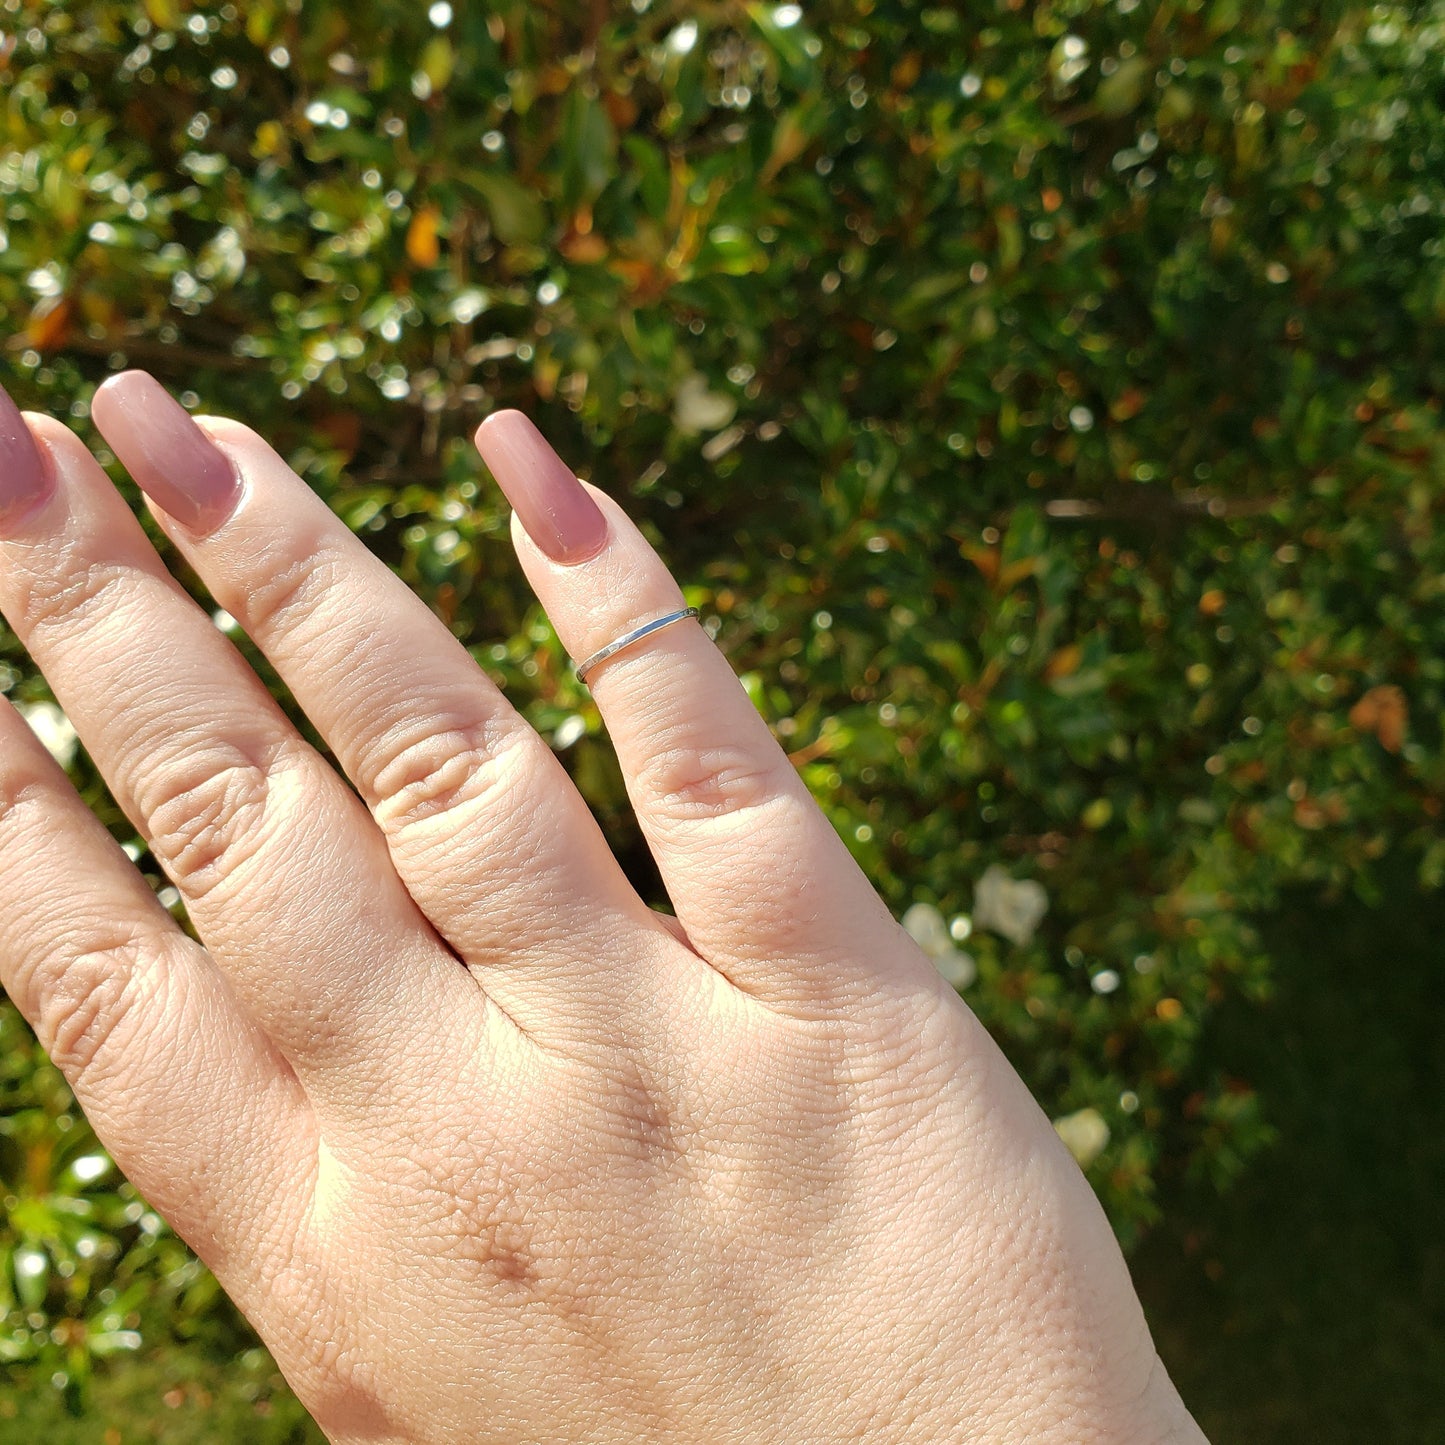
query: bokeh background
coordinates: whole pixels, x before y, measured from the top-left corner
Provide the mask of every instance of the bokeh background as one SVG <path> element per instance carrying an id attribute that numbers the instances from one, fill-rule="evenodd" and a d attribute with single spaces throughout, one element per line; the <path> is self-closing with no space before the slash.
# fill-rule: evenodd
<path id="1" fill-rule="evenodd" d="M 1131 1256 L 1167 1364 L 1216 1442 L 1445 1439 L 1444 1058 L 1441 1036 L 1445 631 L 1440 400 L 1445 368 L 1445 5 L 1336 3 L 750 0 L 246 0 L 0 0 L 0 297 L 6 386 L 90 436 L 88 397 L 111 369 L 144 365 L 196 408 L 249 419 L 453 628 L 556 748 L 641 888 L 661 901 L 599 720 L 511 559 L 504 507 L 466 439 L 490 408 L 525 407 L 580 471 L 622 498 L 673 564 L 808 783 L 898 914 L 1001 1042 L 1087 1170 Z M 0 1440 L 289 1442 L 318 1437 L 206 1271 L 121 1179 L 13 1009 L 0 1002 Z M 171 905 L 179 906 L 12 636 L 0 629 L 0 683 Z"/>

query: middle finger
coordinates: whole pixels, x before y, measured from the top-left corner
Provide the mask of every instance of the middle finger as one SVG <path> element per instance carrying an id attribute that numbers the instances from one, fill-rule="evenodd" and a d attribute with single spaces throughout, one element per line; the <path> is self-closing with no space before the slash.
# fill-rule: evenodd
<path id="1" fill-rule="evenodd" d="M 366 549 L 257 434 L 232 421 L 205 423 L 246 482 L 246 503 L 218 528 L 188 526 L 196 505 L 194 466 L 170 437 L 212 445 L 152 377 L 132 371 L 113 378 L 98 391 L 93 409 L 97 425 L 155 503 L 166 530 L 212 592 L 266 654 L 370 806 L 400 876 L 426 915 L 513 1019 L 539 1036 L 577 1024 L 594 1031 L 599 1007 L 616 1010 L 629 988 L 648 998 L 638 934 L 667 935 L 630 886 L 585 804 L 555 756 L 430 610 Z M 627 973 L 578 967 L 577 943 L 584 938 L 594 952 L 639 960 Z M 633 946 L 606 949 L 608 938 Z"/>

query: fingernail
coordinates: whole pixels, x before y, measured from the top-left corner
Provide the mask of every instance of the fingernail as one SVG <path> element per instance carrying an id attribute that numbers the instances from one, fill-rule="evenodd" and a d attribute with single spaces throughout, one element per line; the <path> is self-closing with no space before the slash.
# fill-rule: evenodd
<path id="1" fill-rule="evenodd" d="M 230 461 L 199 428 L 184 409 L 153 377 L 143 371 L 126 371 L 110 378 L 97 390 L 92 403 L 92 419 L 138 485 L 164 511 L 198 536 L 209 535 L 231 515 L 241 496 L 241 483 Z"/>
<path id="2" fill-rule="evenodd" d="M 532 540 L 551 560 L 568 565 L 586 560 L 599 552 L 607 536 L 606 519 L 584 487 L 523 413 L 511 409 L 493 414 L 479 428 L 474 442 Z"/>
<path id="3" fill-rule="evenodd" d="M 11 536 L 52 491 L 51 473 L 20 411 L 8 394 L 0 387 L 0 536 Z"/>

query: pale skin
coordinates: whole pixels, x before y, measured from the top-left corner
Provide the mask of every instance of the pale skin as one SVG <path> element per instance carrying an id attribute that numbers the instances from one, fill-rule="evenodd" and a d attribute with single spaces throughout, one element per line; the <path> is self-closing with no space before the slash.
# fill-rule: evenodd
<path id="1" fill-rule="evenodd" d="M 47 677 L 118 800 L 182 895 L 203 945 L 190 942 L 10 706 L 0 702 L 0 963 L 3 979 L 128 1177 L 217 1273 L 333 1442 L 1150 1442 L 1202 1440 L 1159 1363 L 1120 1253 L 1088 1184 L 997 1047 L 886 910 L 810 797 L 718 651 L 694 621 L 668 628 L 607 662 L 590 680 L 677 918 L 656 913 L 632 890 L 564 769 L 438 620 L 318 500 L 259 436 L 231 420 L 203 424 L 241 486 L 186 525 L 187 456 L 139 457 L 121 402 L 152 405 L 143 382 L 120 377 L 95 420 L 132 470 L 172 466 L 161 524 L 208 588 L 264 651 L 333 752 L 355 791 L 298 735 L 229 641 L 179 588 L 87 448 L 56 420 L 26 416 L 41 462 L 34 490 L 0 511 L 0 609 Z M 574 658 L 683 603 L 675 581 L 619 507 L 596 491 L 567 496 L 552 472 L 559 528 L 592 526 L 585 549 L 514 522 L 514 544 L 537 595 Z M 527 428 L 512 414 L 486 424 L 480 442 L 521 517 L 541 516 Z"/>

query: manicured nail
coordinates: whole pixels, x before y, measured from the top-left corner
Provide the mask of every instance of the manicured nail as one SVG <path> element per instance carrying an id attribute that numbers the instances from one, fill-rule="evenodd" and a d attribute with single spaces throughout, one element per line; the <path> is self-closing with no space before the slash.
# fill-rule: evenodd
<path id="1" fill-rule="evenodd" d="M 51 472 L 19 410 L 6 392 L 0 387 L 0 537 L 13 535 L 31 512 L 36 509 L 52 490 Z"/>
<path id="2" fill-rule="evenodd" d="M 143 371 L 128 371 L 111 377 L 97 390 L 92 403 L 92 419 L 138 485 L 164 511 L 198 536 L 205 536 L 221 525 L 234 510 L 241 496 L 241 483 L 230 461 L 199 428 L 184 409 L 153 377 Z"/>
<path id="3" fill-rule="evenodd" d="M 607 521 L 584 487 L 523 413 L 510 409 L 493 414 L 483 422 L 475 437 L 476 446 L 532 539 L 551 560 L 565 564 L 581 562 L 597 554 L 607 537 Z"/>

